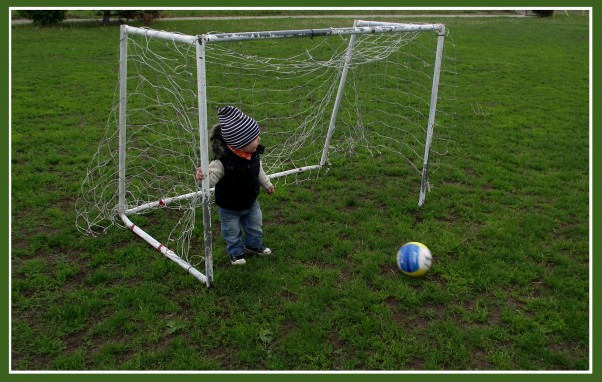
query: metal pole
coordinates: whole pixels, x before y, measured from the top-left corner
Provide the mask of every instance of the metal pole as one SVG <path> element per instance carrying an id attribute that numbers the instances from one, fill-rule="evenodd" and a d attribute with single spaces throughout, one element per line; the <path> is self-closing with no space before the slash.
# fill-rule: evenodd
<path id="1" fill-rule="evenodd" d="M 320 162 L 320 166 L 324 166 L 327 160 L 330 143 L 334 130 L 337 116 L 345 86 L 348 71 L 352 57 L 353 49 L 356 38 L 356 34 L 351 34 L 347 50 L 345 56 L 345 63 L 341 75 L 338 89 L 330 121 Z M 354 29 L 356 23 L 354 21 Z"/>
<path id="2" fill-rule="evenodd" d="M 208 139 L 209 131 L 207 117 L 206 73 L 206 64 L 205 47 L 206 41 L 204 37 L 198 39 L 196 46 L 197 62 L 198 109 L 199 123 L 200 149 L 201 168 L 204 174 L 208 174 L 209 161 L 208 152 Z M 205 266 L 206 284 L 209 288 L 213 283 L 212 239 L 211 230 L 211 220 L 210 201 L 211 195 L 209 179 L 207 175 L 201 182 L 203 218 L 205 253 Z"/>
<path id="3" fill-rule="evenodd" d="M 126 125 L 127 121 L 126 117 L 127 107 L 127 51 L 128 47 L 127 40 L 126 25 L 122 25 L 120 29 L 119 80 L 119 116 L 118 120 L 119 126 L 119 153 L 118 176 L 118 210 L 119 214 L 125 213 L 126 205 L 125 195 L 126 193 L 125 183 L 126 169 Z"/>
<path id="4" fill-rule="evenodd" d="M 428 173 L 433 132 L 437 104 L 438 90 L 442 59 L 445 34 L 445 29 L 443 28 L 439 30 L 438 35 L 436 55 L 432 87 L 430 107 L 428 123 L 422 174 L 421 188 L 418 205 L 421 207 L 425 204 L 426 192 L 428 188 Z"/>
<path id="5" fill-rule="evenodd" d="M 187 44 L 191 44 L 195 43 L 198 38 L 198 36 L 187 35 L 178 33 L 170 32 L 155 30 L 147 28 L 141 28 L 129 26 L 125 26 L 129 34 L 140 35 L 149 38 L 159 39 L 178 42 Z"/>
<path id="6" fill-rule="evenodd" d="M 386 27 L 395 27 L 395 31 L 411 32 L 412 31 L 436 31 L 440 35 L 445 34 L 445 25 L 441 24 L 409 24 L 390 22 L 368 21 L 360 20 L 356 20 L 356 27 L 379 27 L 377 26 Z"/>
<path id="7" fill-rule="evenodd" d="M 402 32 L 437 30 L 441 30 L 441 24 L 414 24 L 366 22 L 358 20 L 361 24 L 354 23 L 354 27 L 342 28 L 327 28 L 315 29 L 293 30 L 265 31 L 257 32 L 222 33 L 218 34 L 205 35 L 206 41 L 211 43 L 220 42 L 227 42 L 251 40 L 296 38 L 307 37 L 313 38 L 319 36 L 369 34 L 381 33 Z"/>
<path id="8" fill-rule="evenodd" d="M 122 220 L 130 230 L 136 234 L 168 258 L 173 261 L 189 273 L 202 282 L 208 283 L 208 278 L 200 272 L 189 263 L 181 258 L 170 249 L 155 239 L 139 227 L 133 224 L 133 222 L 124 214 L 119 214 Z"/>

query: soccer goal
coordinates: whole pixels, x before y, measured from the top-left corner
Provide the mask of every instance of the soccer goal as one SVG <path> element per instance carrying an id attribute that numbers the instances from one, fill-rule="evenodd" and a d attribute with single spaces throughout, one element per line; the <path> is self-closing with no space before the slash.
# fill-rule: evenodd
<path id="1" fill-rule="evenodd" d="M 418 204 L 423 206 L 429 186 L 428 177 L 447 150 L 449 141 L 446 131 L 453 125 L 453 84 L 449 80 L 455 74 L 453 56 L 444 53 L 444 42 L 448 32 L 443 24 L 407 24 L 358 20 L 350 27 L 192 35 L 121 25 L 119 75 L 114 105 L 107 122 L 105 134 L 89 165 L 76 205 L 78 229 L 87 234 L 96 234 L 116 225 L 130 229 L 157 250 L 210 287 L 213 283 L 211 207 L 212 192 L 207 178 L 198 182 L 194 176 L 197 166 L 207 173 L 210 157 L 209 132 L 217 120 L 217 108 L 229 105 L 236 106 L 259 122 L 263 144 L 268 147 L 262 158 L 265 171 L 276 183 L 293 184 L 321 176 L 335 156 L 348 161 L 387 155 L 407 164 L 416 177 Z M 195 230 L 196 214 L 199 207 L 202 211 L 202 229 Z M 143 230 L 141 224 L 154 230 L 153 236 Z"/>

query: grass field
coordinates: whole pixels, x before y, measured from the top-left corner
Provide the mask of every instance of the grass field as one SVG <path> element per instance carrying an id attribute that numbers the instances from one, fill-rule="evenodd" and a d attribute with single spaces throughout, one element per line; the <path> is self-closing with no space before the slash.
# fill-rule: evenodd
<path id="1" fill-rule="evenodd" d="M 115 228 L 94 239 L 76 231 L 74 204 L 88 164 L 102 135 L 113 100 L 118 62 L 119 27 L 80 23 L 43 30 L 27 25 L 12 26 L 11 227 L 11 370 L 463 370 L 506 371 L 510 370 L 583 371 L 590 369 L 589 136 L 589 17 L 575 15 L 553 18 L 457 18 L 427 19 L 448 25 L 456 47 L 458 79 L 455 128 L 445 166 L 431 176 L 433 187 L 423 208 L 418 208 L 416 182 L 397 177 L 406 164 L 387 156 L 361 161 L 336 162 L 320 179 L 295 186 L 281 185 L 274 196 L 261 195 L 266 243 L 275 251 L 271 258 L 251 258 L 245 267 L 232 267 L 227 260 L 218 230 L 215 236 L 215 287 L 210 290 L 128 231 Z M 158 21 L 153 27 L 193 34 L 214 31 L 291 29 L 309 22 L 292 18 L 283 20 L 191 21 Z M 424 279 L 403 276 L 395 267 L 395 252 L 406 241 L 420 241 L 432 248 L 435 264 Z M 313 21 L 317 26 L 352 24 L 350 19 Z"/>

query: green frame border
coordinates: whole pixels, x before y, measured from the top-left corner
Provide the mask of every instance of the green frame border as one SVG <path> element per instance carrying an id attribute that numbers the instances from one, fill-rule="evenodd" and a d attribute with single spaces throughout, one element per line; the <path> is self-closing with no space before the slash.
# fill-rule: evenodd
<path id="1" fill-rule="evenodd" d="M 1 212 L 5 219 L 1 222 L 0 238 L 6 247 L 8 255 L 0 268 L 0 278 L 5 280 L 2 296 L 1 332 L 0 337 L 5 345 L 0 348 L 1 363 L 0 378 L 5 381 L 79 381 L 84 378 L 88 381 L 120 380 L 145 381 L 185 380 L 254 381 L 304 381 L 309 379 L 344 381 L 372 380 L 377 379 L 381 382 L 411 378 L 417 380 L 477 381 L 485 378 L 489 381 L 511 380 L 515 382 L 524 380 L 537 381 L 593 380 L 600 365 L 598 353 L 594 351 L 598 333 L 594 328 L 597 317 L 592 299 L 591 331 L 593 337 L 590 351 L 593 357 L 591 373 L 563 373 L 545 372 L 537 373 L 514 371 L 494 373 L 446 372 L 440 373 L 364 373 L 289 373 L 285 372 L 269 373 L 173 373 L 130 373 L 124 374 L 108 373 L 28 373 L 10 374 L 9 354 L 10 350 L 9 336 L 10 330 L 9 271 L 10 259 L 9 242 L 10 218 L 8 181 L 5 186 L 0 188 Z M 592 7 L 591 23 L 592 41 L 599 41 L 599 28 L 595 28 L 597 19 L 593 0 L 581 1 L 532 0 L 527 4 L 521 1 L 496 0 L 488 1 L 396 0 L 352 0 L 348 1 L 318 0 L 291 1 L 275 0 L 255 0 L 251 1 L 211 0 L 196 1 L 186 0 L 159 1 L 153 0 L 114 0 L 85 2 L 81 0 L 43 1 L 39 0 L 19 1 L 8 0 L 3 12 L 5 19 L 10 21 L 10 7 L 48 7 L 85 8 L 116 7 L 167 8 L 236 7 L 243 8 L 274 7 L 278 8 L 297 7 L 337 8 L 362 7 L 367 9 L 384 8 L 502 8 L 571 8 Z M 5 91 L 2 95 L 3 114 L 6 128 L 2 132 L 2 161 L 1 174 L 6 180 L 10 175 L 9 152 L 10 148 L 9 67 L 10 46 L 8 29 L 4 28 L 3 49 L 6 53 L 2 62 L 3 81 Z M 594 135 L 597 105 L 599 104 L 595 85 L 600 82 L 600 77 L 594 74 L 595 50 L 592 42 L 592 72 L 593 79 L 591 93 L 593 100 L 590 131 L 591 142 L 590 155 L 591 191 L 595 189 L 593 147 L 597 139 Z M 590 207 L 590 219 L 592 230 L 595 226 L 593 204 L 595 197 L 593 192 Z M 598 295 L 592 276 L 592 298 Z M 591 275 L 599 266 L 592 259 L 593 268 Z M 595 249 L 592 239 L 591 257 Z M 595 236 L 593 231 L 590 237 Z"/>

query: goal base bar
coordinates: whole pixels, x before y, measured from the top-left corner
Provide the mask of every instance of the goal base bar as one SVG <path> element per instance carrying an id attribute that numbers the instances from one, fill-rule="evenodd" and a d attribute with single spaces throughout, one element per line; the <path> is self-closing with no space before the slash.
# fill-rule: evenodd
<path id="1" fill-rule="evenodd" d="M 201 282 L 205 283 L 207 287 L 211 287 L 213 282 L 212 278 L 206 276 L 180 257 L 174 252 L 164 245 L 159 242 L 139 227 L 134 224 L 124 213 L 119 215 L 128 228 L 168 258 L 173 261 Z"/>
<path id="2" fill-rule="evenodd" d="M 306 166 L 293 169 L 267 175 L 268 179 L 273 179 L 290 175 L 318 169 L 320 169 L 324 166 L 320 165 L 313 165 L 311 166 Z"/>

